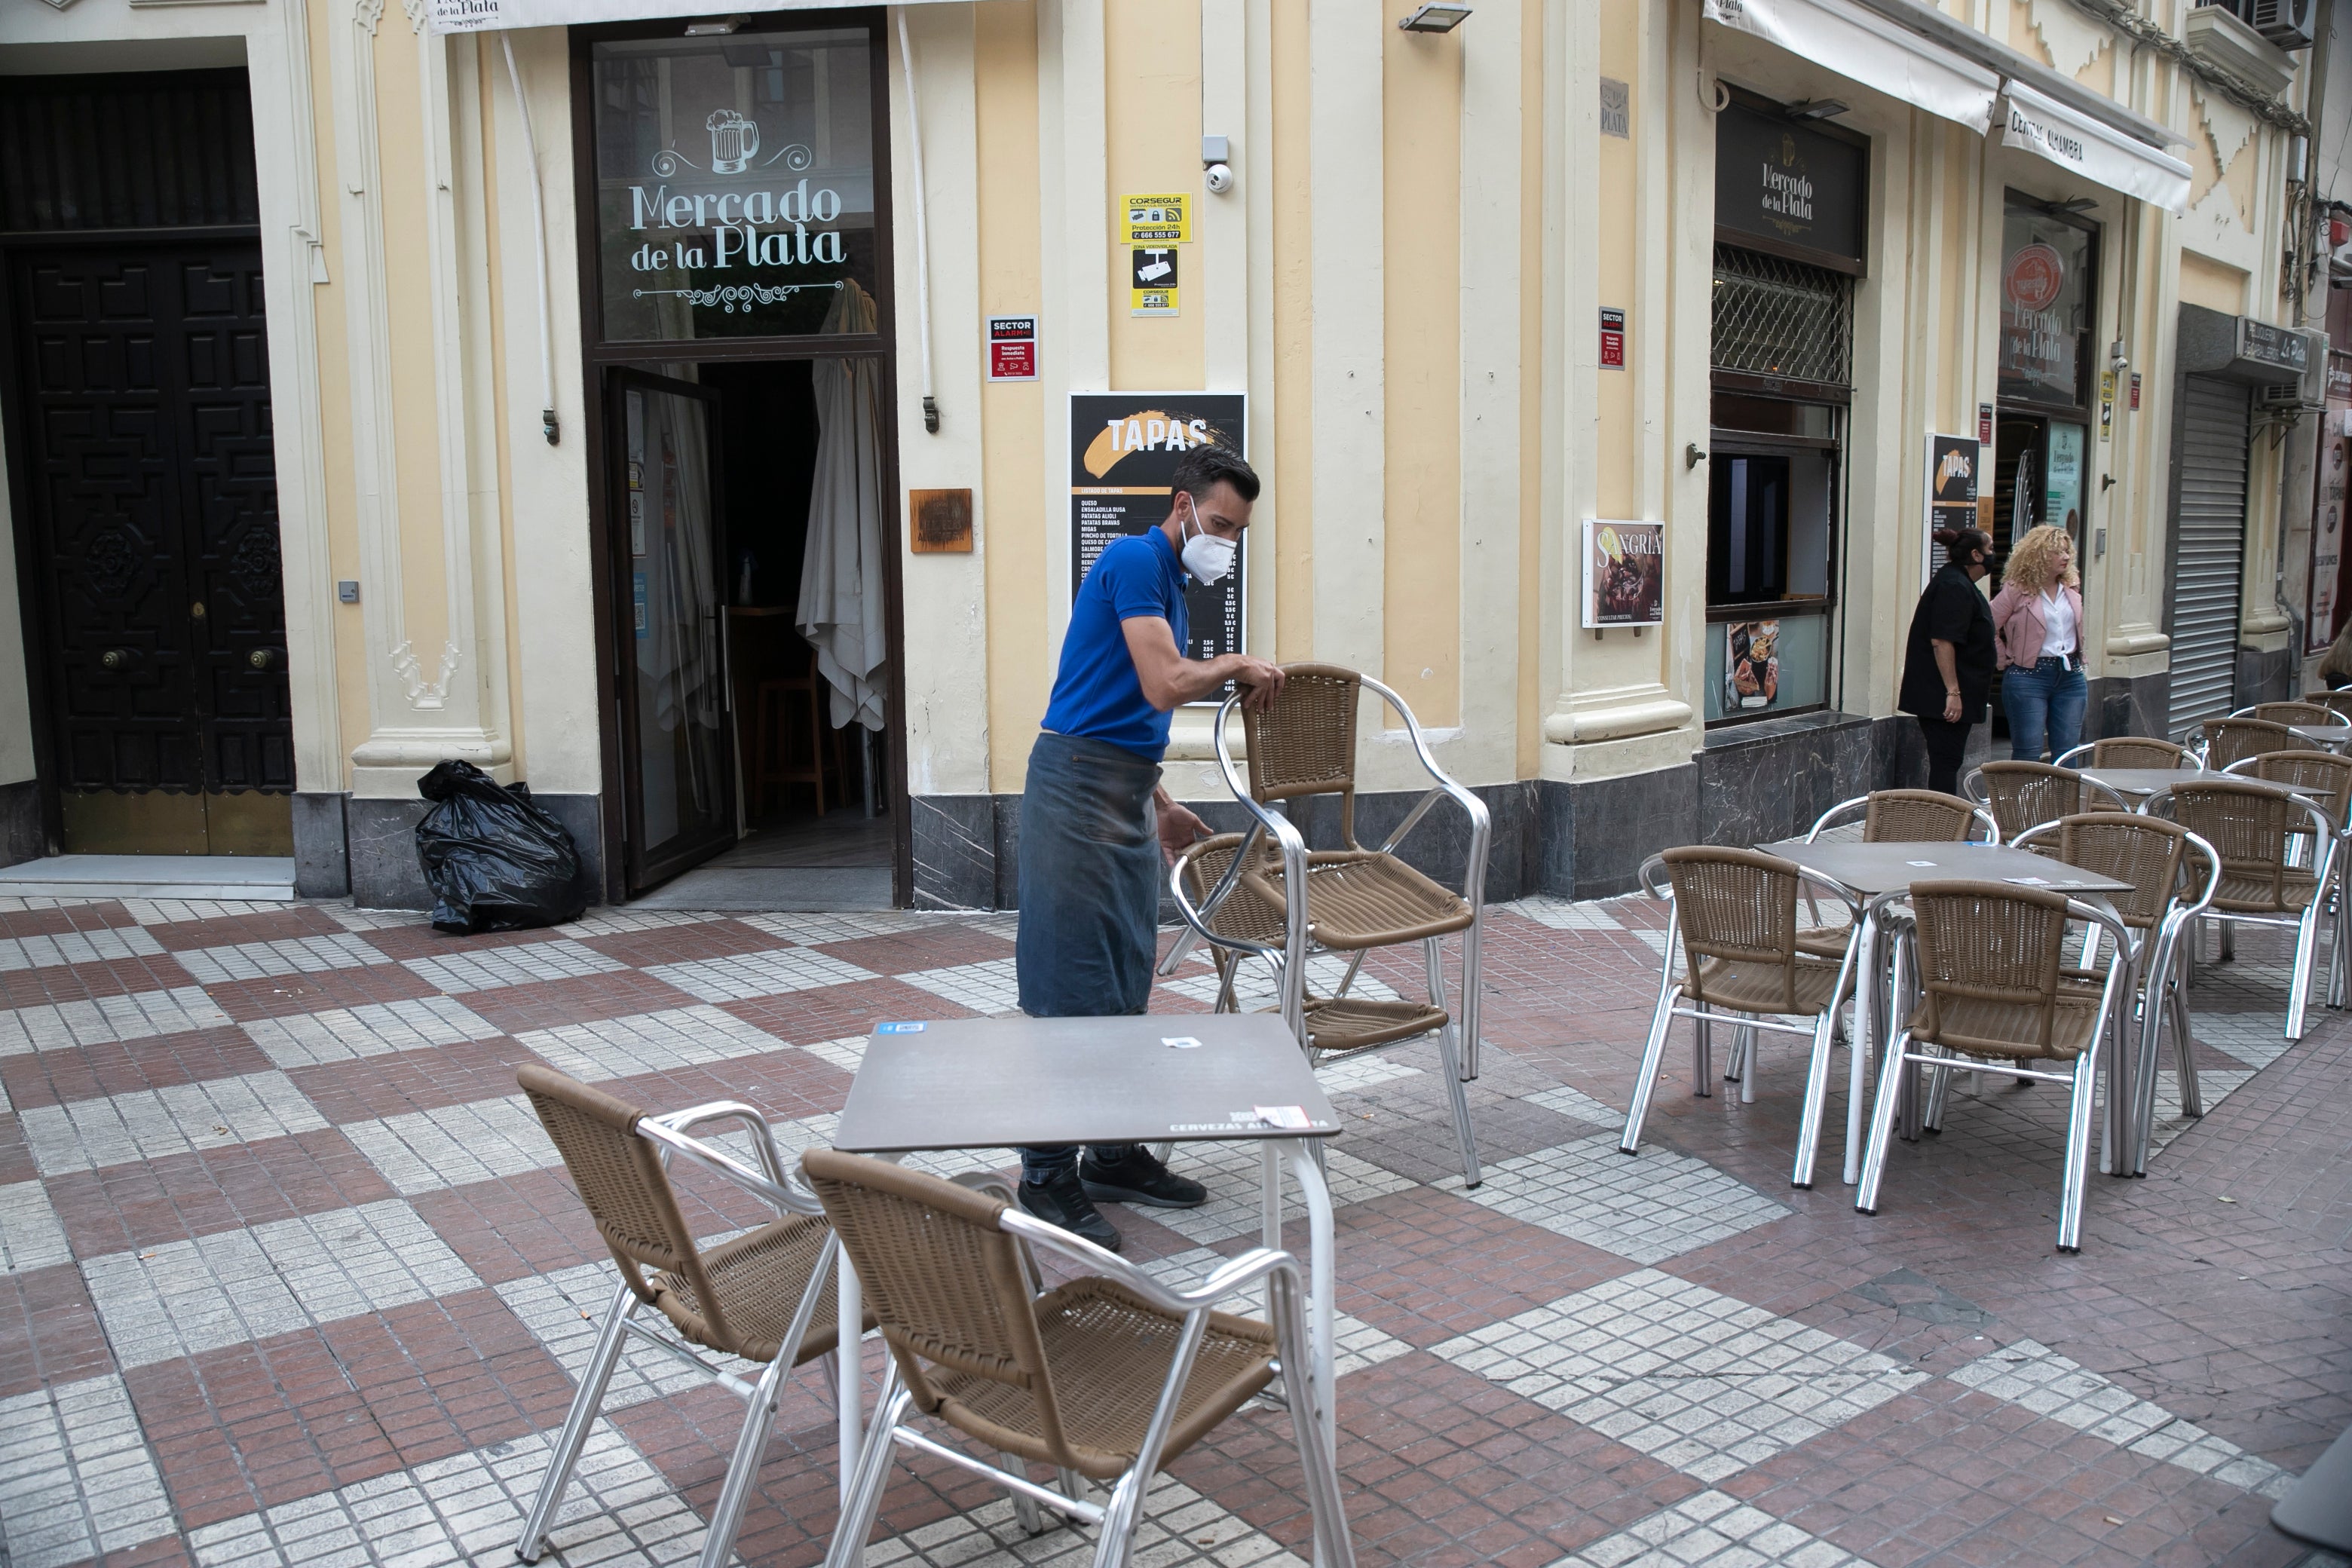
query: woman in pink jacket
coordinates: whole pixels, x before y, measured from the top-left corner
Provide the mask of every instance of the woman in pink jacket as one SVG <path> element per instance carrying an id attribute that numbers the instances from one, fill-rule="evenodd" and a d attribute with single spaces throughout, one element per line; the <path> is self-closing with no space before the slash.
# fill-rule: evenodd
<path id="1" fill-rule="evenodd" d="M 2034 527 L 2017 542 L 2005 564 L 2002 586 L 1992 601 L 2003 707 L 2011 730 L 2014 760 L 2039 761 L 2063 754 L 2079 744 L 2088 689 L 2083 662 L 2083 605 L 2070 536 L 2061 528 L 2046 524 Z"/>

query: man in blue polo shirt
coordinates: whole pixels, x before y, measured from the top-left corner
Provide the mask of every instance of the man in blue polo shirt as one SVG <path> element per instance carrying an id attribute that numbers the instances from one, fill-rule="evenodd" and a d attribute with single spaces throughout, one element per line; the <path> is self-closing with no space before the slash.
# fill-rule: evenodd
<path id="1" fill-rule="evenodd" d="M 1188 577 L 1211 584 L 1230 572 L 1260 483 L 1247 464 L 1226 447 L 1202 444 L 1177 459 L 1169 516 L 1160 526 L 1110 543 L 1088 573 L 1075 599 L 1052 697 L 1030 759 L 1021 816 L 1017 961 L 1020 1007 L 1031 1016 L 1107 1016 L 1146 1012 L 1157 948 L 1157 919 L 1163 867 L 1207 828 L 1158 785 L 1172 709 L 1239 682 L 1253 707 L 1270 701 L 1284 681 L 1279 668 L 1241 653 L 1199 661 L 1182 655 L 1189 636 L 1184 594 Z M 1079 1149 L 1069 1146 L 1023 1149 L 1022 1207 L 1115 1251 L 1121 1237 L 1094 1205 L 1102 1200 L 1191 1208 L 1206 1198 L 1202 1184 L 1171 1173 L 1139 1144 Z"/>

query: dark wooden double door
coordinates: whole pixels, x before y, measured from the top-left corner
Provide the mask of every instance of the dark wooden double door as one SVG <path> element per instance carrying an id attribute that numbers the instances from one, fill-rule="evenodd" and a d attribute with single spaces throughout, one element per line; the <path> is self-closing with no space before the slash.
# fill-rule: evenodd
<path id="1" fill-rule="evenodd" d="M 294 773 L 260 250 L 250 237 L 193 237 L 115 243 L 26 245 L 8 257 L 18 452 L 30 674 L 47 741 L 41 772 L 54 782 L 61 847 L 68 852 L 290 854 Z"/>

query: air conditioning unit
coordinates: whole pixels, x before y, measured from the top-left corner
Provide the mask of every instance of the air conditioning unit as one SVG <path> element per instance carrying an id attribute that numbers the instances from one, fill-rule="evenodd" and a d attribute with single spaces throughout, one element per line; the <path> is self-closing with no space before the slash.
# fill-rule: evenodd
<path id="1" fill-rule="evenodd" d="M 2245 18 L 2264 39 L 2284 50 L 2297 51 L 2314 47 L 2318 0 L 2242 0 Z"/>
<path id="2" fill-rule="evenodd" d="M 2254 387 L 2253 401 L 2257 412 L 2294 415 L 2323 411 L 2326 405 L 2326 381 L 2328 341 L 2325 333 L 2311 329 L 2285 330 L 2303 340 L 2306 350 L 2305 368 L 2298 379 Z"/>

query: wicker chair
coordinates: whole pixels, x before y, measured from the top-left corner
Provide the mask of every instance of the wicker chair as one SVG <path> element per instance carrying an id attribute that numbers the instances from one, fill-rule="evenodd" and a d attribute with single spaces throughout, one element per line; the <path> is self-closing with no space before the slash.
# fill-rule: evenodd
<path id="1" fill-rule="evenodd" d="M 2205 721 L 2200 725 L 2191 744 L 2197 747 L 2205 768 L 2218 770 L 2261 754 L 2281 751 L 2326 749 L 2294 736 L 2285 724 L 2259 719 L 2235 718 Z"/>
<path id="2" fill-rule="evenodd" d="M 2265 754 L 2231 768 L 2231 773 L 2249 772 L 2266 780 L 2325 791 L 2319 801 L 2339 828 L 2336 875 L 2326 893 L 2330 920 L 2340 920 L 2346 863 L 2344 849 L 2352 840 L 2352 759 L 2335 752 L 2300 751 Z M 2337 1008 L 2345 1007 L 2347 967 L 2345 942 L 2331 941 L 2327 1005 Z M 2294 851 L 2298 858 L 2307 853 L 2307 844 L 2299 834 Z"/>
<path id="3" fill-rule="evenodd" d="M 2099 984 L 2064 974 L 2063 960 L 2069 920 L 2095 923 L 2125 952 L 2133 946 L 2129 933 L 2114 914 L 2051 890 L 1991 881 L 1955 880 L 1917 882 L 1906 893 L 1884 895 L 1872 908 L 1883 922 L 1910 931 L 1906 942 L 1922 992 L 1920 1004 L 1885 1052 L 1855 1207 L 1874 1215 L 1906 1067 L 1986 1073 L 2072 1086 L 2057 1245 L 2060 1252 L 2078 1252 L 2090 1126 L 2100 1049 L 2124 998 L 2128 965 L 2113 963 Z M 2068 1071 L 2051 1072 L 2027 1067 L 2042 1059 L 2072 1064 Z M 1906 899 L 1908 916 L 1886 906 Z"/>
<path id="4" fill-rule="evenodd" d="M 1397 694 L 1372 678 L 1334 665 L 1286 665 L 1286 684 L 1270 708 L 1242 710 L 1247 747 L 1247 781 L 1230 752 L 1227 725 L 1240 693 L 1221 706 L 1213 731 L 1218 761 L 1229 786 L 1254 821 L 1232 845 L 1199 846 L 1171 874 L 1171 891 L 1190 931 L 1161 964 L 1170 973 L 1197 936 L 1235 958 L 1255 954 L 1276 967 L 1281 1012 L 1303 1047 L 1318 1060 L 1433 1034 L 1448 1079 L 1459 1083 L 1477 1077 L 1484 879 L 1490 834 L 1488 807 L 1439 767 L 1412 713 Z M 1356 753 L 1360 695 L 1369 688 L 1401 717 L 1415 758 L 1433 784 L 1377 848 L 1365 848 L 1356 839 Z M 1442 799 L 1459 806 L 1470 827 L 1463 887 L 1453 891 L 1404 862 L 1395 850 Z M 1419 942 L 1428 990 L 1427 1004 L 1373 1002 L 1349 994 L 1369 951 Z M 1338 795 L 1338 848 L 1311 850 L 1279 805 L 1321 795 Z M 1328 998 L 1308 994 L 1307 960 L 1319 952 L 1349 954 L 1345 974 Z M 1462 963 L 1459 1019 L 1447 1011 L 1441 941 L 1461 934 Z M 1451 1090 L 1468 1184 L 1480 1181 L 1465 1096 Z M 1221 961 L 1226 982 L 1221 1005 L 1230 1005 L 1230 969 Z M 1214 875 L 1199 874 L 1216 857 L 1225 857 Z"/>
<path id="5" fill-rule="evenodd" d="M 2085 778 L 2074 769 L 2033 762 L 2011 760 L 1989 762 L 1972 772 L 1964 787 L 1991 812 L 2003 839 L 2012 842 L 2027 829 L 2057 821 L 2065 816 L 2111 805 L 2120 811 L 2128 807 L 2117 793 Z"/>
<path id="6" fill-rule="evenodd" d="M 2231 718 L 2244 717 L 2283 725 L 2338 726 L 2347 722 L 2346 716 L 2337 712 L 2328 704 L 2306 699 L 2303 700 L 2284 700 L 2258 703 L 2233 712 Z"/>
<path id="7" fill-rule="evenodd" d="M 1678 1016 L 1695 1020 L 1694 1094 L 1710 1094 L 1712 1021 L 1727 1014 L 1740 1026 L 1738 1070 L 1744 1102 L 1753 1102 L 1756 1053 L 1752 1030 L 1810 1037 L 1807 1086 L 1790 1183 L 1798 1188 L 1811 1188 L 1828 1086 L 1832 1046 L 1843 1036 L 1842 1005 L 1853 994 L 1861 908 L 1847 891 L 1787 860 L 1749 849 L 1686 846 L 1653 858 L 1641 870 L 1650 894 L 1668 897 L 1684 958 L 1679 980 L 1672 947 L 1664 954 L 1660 989 L 1619 1148 L 1636 1154 L 1672 1021 Z M 1825 890 L 1844 903 L 1853 916 L 1846 949 L 1832 962 L 1802 951 L 1795 910 L 1800 884 Z M 1807 1018 L 1804 1025 L 1775 1020 Z"/>
<path id="8" fill-rule="evenodd" d="M 2352 721 L 2352 689 L 2336 690 L 2306 691 L 2300 700 L 2305 703 L 2328 709 L 2334 717 L 2323 722 Z"/>
<path id="9" fill-rule="evenodd" d="M 2142 809 L 2150 815 L 2168 815 L 2211 845 L 2222 866 L 2219 886 L 2202 920 L 2287 928 L 2296 931 L 2295 952 L 2284 1026 L 2286 1039 L 2301 1039 L 2321 920 L 2328 901 L 2324 896 L 2335 873 L 2338 829 L 2320 805 L 2218 773 L 2190 777 L 2152 796 Z M 2297 843 L 2309 847 L 2307 860 L 2298 864 Z M 2339 923 L 2333 937 L 2339 945 L 2344 938 Z"/>
<path id="10" fill-rule="evenodd" d="M 1309 1061 L 1318 1069 L 1436 1033 L 1446 1069 L 1441 1075 L 1468 1186 L 1481 1185 L 1482 1175 L 1465 1088 L 1451 1054 L 1445 1009 L 1434 1003 L 1355 995 L 1344 984 L 1335 997 L 1306 993 L 1303 1016 Z M 1288 935 L 1285 916 L 1261 900 L 1220 894 L 1247 836 L 1224 833 L 1195 843 L 1179 855 L 1170 879 L 1175 903 L 1188 924 L 1207 937 L 1219 975 L 1216 1011 L 1237 1010 L 1236 986 L 1244 963 L 1253 956 L 1263 960 L 1280 975 Z M 1434 973 L 1434 958 L 1424 951 L 1432 996 L 1442 994 L 1442 977 Z"/>
<path id="11" fill-rule="evenodd" d="M 1308 1496 L 1318 1562 L 1328 1568 L 1354 1568 L 1336 1468 L 1310 1387 L 1300 1268 L 1288 1253 L 1261 1247 L 1223 1262 L 1198 1288 L 1179 1292 L 1115 1256 L 1017 1210 L 1001 1182 L 988 1193 L 874 1160 L 814 1148 L 802 1167 L 854 1264 L 892 1355 L 826 1559 L 827 1568 L 851 1568 L 862 1561 L 898 1445 L 961 1468 L 1013 1492 L 1024 1524 L 1034 1530 L 1036 1504 L 1100 1527 L 1096 1568 L 1126 1564 L 1151 1478 L 1272 1383 L 1280 1367 Z M 1097 1272 L 1042 1290 L 1031 1249 L 1039 1246 Z M 994 1466 L 913 1428 L 911 1409 L 1005 1457 Z M 1273 1309 L 1273 1324 L 1214 1311 L 1215 1304 L 1264 1283 Z M 1108 1505 L 1084 1500 L 1079 1478 L 1112 1484 Z M 1060 1470 L 1059 1491 L 1030 1479 L 1032 1463 Z"/>
<path id="12" fill-rule="evenodd" d="M 746 1104 L 719 1101 L 656 1117 L 544 1066 L 521 1068 L 518 1079 L 558 1151 L 622 1276 L 515 1552 L 524 1563 L 535 1563 L 630 1334 L 711 1376 L 746 1398 L 750 1407 L 708 1525 L 700 1568 L 723 1568 L 765 1449 L 789 1370 L 835 1348 L 835 1238 L 816 1200 L 786 1174 L 764 1116 Z M 688 1230 L 667 1172 L 678 1156 L 751 1193 L 775 1210 L 776 1218 L 715 1246 L 702 1247 Z M 719 1148 L 687 1135 L 697 1127 L 727 1121 L 742 1124 L 761 1169 L 754 1171 Z M 765 1364 L 754 1384 L 719 1371 L 689 1345 Z M 674 1333 L 662 1332 L 635 1316 L 641 1305 L 659 1311 Z"/>
<path id="13" fill-rule="evenodd" d="M 1969 800 L 1928 790 L 1897 789 L 1878 791 L 1834 805 L 1814 822 L 1804 841 L 1817 842 L 1824 832 L 1849 825 L 1856 815 L 1863 818 L 1863 842 L 1966 842 L 1981 833 L 1981 842 L 2000 843 L 2003 832 L 1990 811 Z M 1805 894 L 1809 924 L 1798 933 L 1799 951 L 1832 962 L 1843 953 L 1851 928 L 1820 925 L 1818 905 L 1809 883 Z"/>
<path id="14" fill-rule="evenodd" d="M 2115 1097 L 2109 1099 L 2107 1169 L 2144 1175 L 2155 1107 L 2155 1079 L 2163 1033 L 2170 1029 L 2180 1099 L 2185 1115 L 2202 1116 L 2179 943 L 2219 889 L 2220 857 L 2205 840 L 2176 823 L 2139 813 L 2084 813 L 2030 830 L 2015 842 L 2022 848 L 2047 843 L 2064 864 L 2130 885 L 2130 892 L 2109 895 L 2109 902 L 2134 941 L 2121 957 L 2129 966 L 2126 997 L 2138 999 L 2132 1116 L 2126 1125 Z M 2104 980 L 2099 927 L 2086 929 L 2085 952 L 2064 973 L 2074 980 Z M 1941 1094 L 1933 1091 L 1926 1125 L 1940 1126 Z M 1938 1091 L 1946 1077 L 1937 1074 Z"/>
<path id="15" fill-rule="evenodd" d="M 2168 741 L 2147 737 L 2126 736 L 2108 738 L 2079 745 L 2055 759 L 2055 765 L 2073 767 L 2195 770 L 2204 766 L 2195 751 Z"/>

